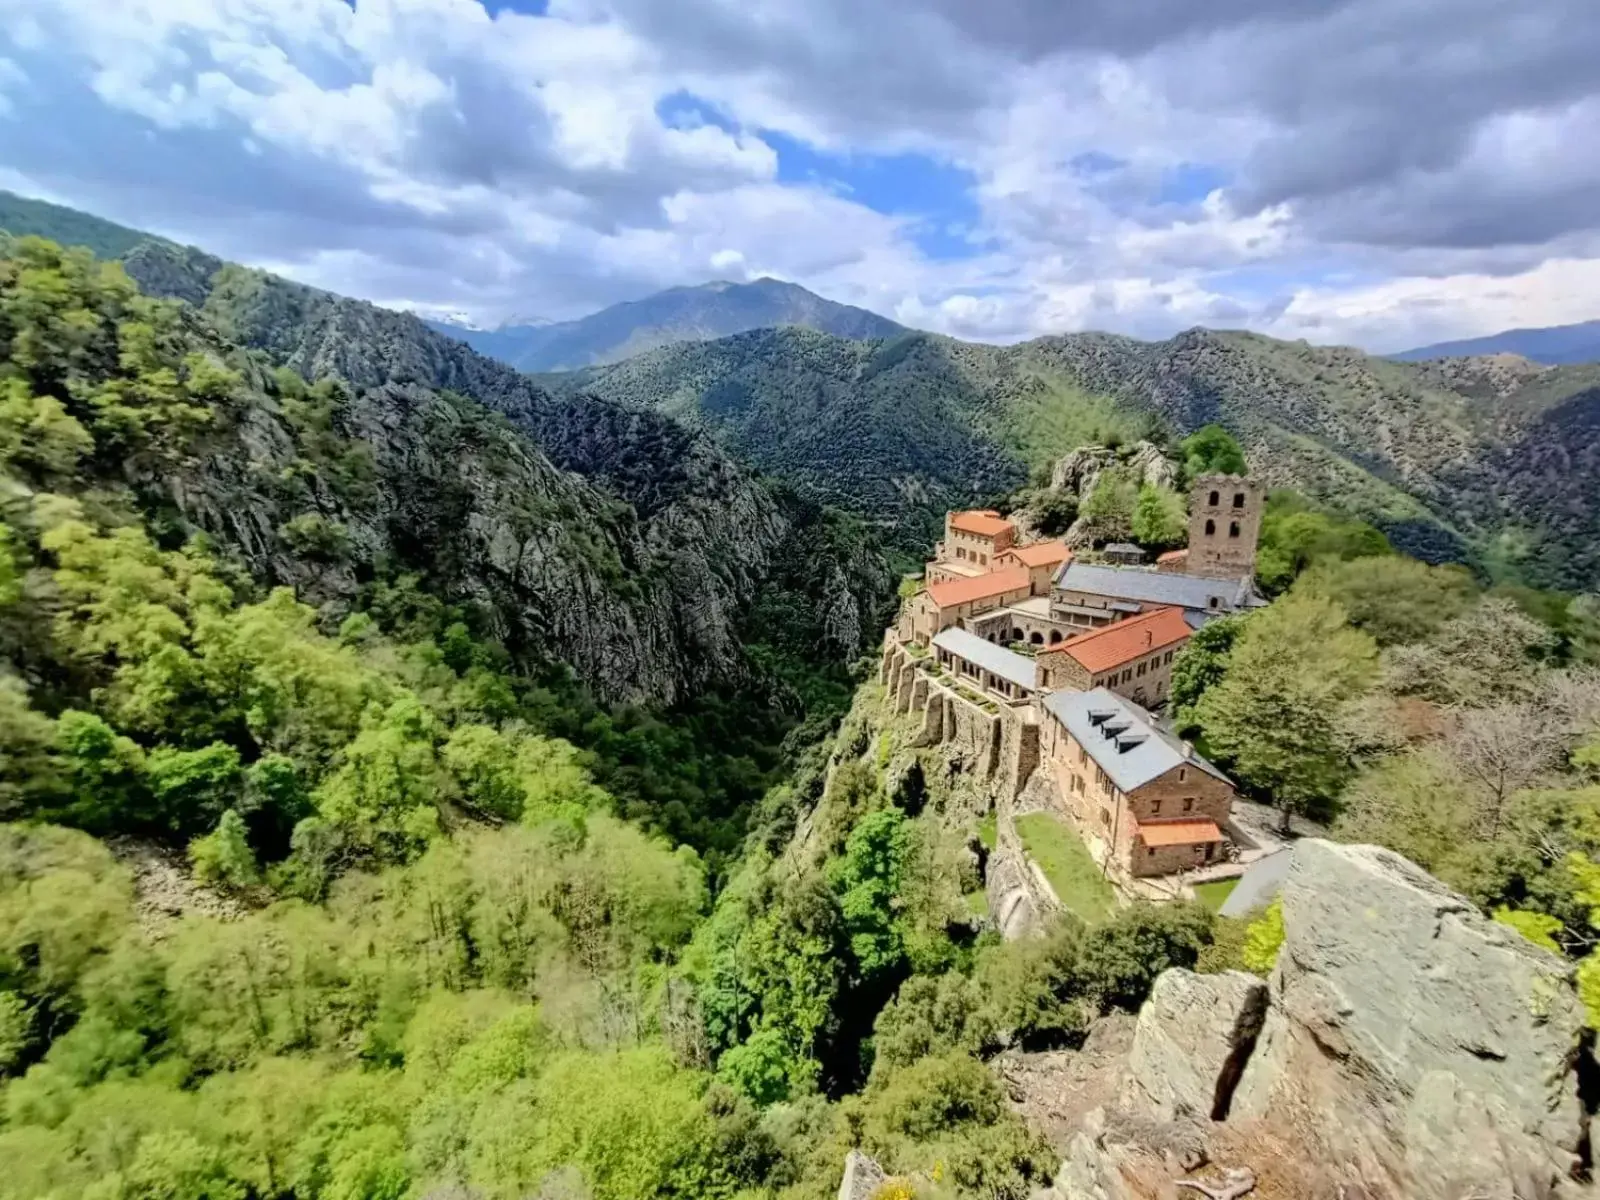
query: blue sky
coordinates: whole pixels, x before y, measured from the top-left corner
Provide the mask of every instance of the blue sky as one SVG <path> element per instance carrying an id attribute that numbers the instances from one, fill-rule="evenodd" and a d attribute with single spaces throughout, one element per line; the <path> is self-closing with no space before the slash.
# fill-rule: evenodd
<path id="1" fill-rule="evenodd" d="M 1222 3 L 1016 0 L 976 6 L 957 0 L 765 0 L 759 7 L 709 0 L 121 0 L 114 6 L 0 0 L 0 186 L 75 205 L 325 287 L 392 305 L 493 321 L 511 314 L 566 318 L 672 285 L 773 274 L 920 327 L 993 342 L 1094 327 L 1158 338 L 1201 323 L 1391 350 L 1438 339 L 1600 317 L 1600 160 L 1573 149 L 1600 143 L 1600 6 L 1589 0 L 1544 0 L 1532 9 L 1465 0 L 1226 0 Z"/>

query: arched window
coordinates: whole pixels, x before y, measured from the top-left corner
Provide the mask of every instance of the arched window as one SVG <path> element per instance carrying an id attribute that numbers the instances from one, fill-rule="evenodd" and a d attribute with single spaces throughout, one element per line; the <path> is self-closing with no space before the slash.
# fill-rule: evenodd
<path id="1" fill-rule="evenodd" d="M 1206 536 L 1214 536 L 1216 531 L 1216 525 L 1214 520 L 1208 519 L 1205 523 L 1205 532 Z"/>
<path id="2" fill-rule="evenodd" d="M 1212 490 L 1209 495 L 1209 504 L 1212 506 L 1217 506 L 1220 501 L 1219 491 Z"/>
<path id="3" fill-rule="evenodd" d="M 1231 521 L 1229 528 L 1229 538 L 1238 538 L 1240 535 L 1240 524 L 1236 521 Z"/>
<path id="4" fill-rule="evenodd" d="M 1051 630 L 1049 637 L 1049 642 L 1052 646 L 1062 641 L 1062 634 L 1060 630 Z"/>
<path id="5" fill-rule="evenodd" d="M 1245 502 L 1245 494 L 1241 492 L 1236 492 L 1233 497 L 1232 507 L 1236 509 L 1243 509 Z"/>
<path id="6" fill-rule="evenodd" d="M 1044 641 L 1042 634 L 1037 631 L 1034 631 L 1029 638 L 1030 643 L 1036 645 L 1042 645 Z"/>
<path id="7" fill-rule="evenodd" d="M 1019 628 L 1013 628 L 1011 631 L 1011 641 L 1016 642 L 1022 641 L 1024 636 L 1023 631 Z"/>

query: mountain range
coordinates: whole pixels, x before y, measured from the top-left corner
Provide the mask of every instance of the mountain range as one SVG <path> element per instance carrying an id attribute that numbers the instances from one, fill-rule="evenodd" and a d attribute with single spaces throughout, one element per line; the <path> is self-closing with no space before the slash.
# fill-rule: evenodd
<path id="1" fill-rule="evenodd" d="M 161 240 L 37 202 L 0 203 L 0 224 L 118 251 L 145 290 L 184 299 L 212 314 L 222 330 L 313 377 L 328 372 L 363 386 L 415 382 L 452 390 L 506 414 L 556 465 L 594 480 L 660 530 L 645 539 L 698 556 L 689 574 L 727 581 L 735 592 L 720 598 L 736 610 L 783 539 L 742 462 L 777 478 L 783 495 L 858 514 L 906 552 L 926 547 L 945 507 L 985 500 L 1023 484 L 1085 441 L 1182 434 L 1216 421 L 1245 443 L 1253 471 L 1375 523 L 1406 551 L 1431 560 L 1460 560 L 1543 585 L 1591 591 L 1600 582 L 1600 363 L 1544 366 L 1513 356 L 1401 362 L 1352 350 L 1198 328 L 1158 343 L 1096 333 L 1041 338 L 1014 347 L 970 343 L 909 331 L 862 311 L 833 306 L 787 283 L 682 288 L 545 332 L 594 323 L 594 357 L 659 336 L 709 338 L 718 329 L 705 314 L 742 312 L 756 320 L 749 298 L 847 320 L 847 335 L 790 324 L 710 339 L 675 341 L 616 362 L 528 378 L 416 319 L 235 267 Z M 746 499 L 726 509 L 751 521 L 732 529 L 716 508 L 734 486 Z"/>
<path id="2" fill-rule="evenodd" d="M 575 321 L 534 324 L 505 324 L 494 330 L 476 330 L 451 322 L 429 322 L 436 331 L 461 340 L 480 352 L 524 371 L 537 372 L 564 370 L 610 363 L 672 343 L 715 339 L 765 327 L 798 326 L 852 339 L 888 338 L 906 332 L 902 326 L 867 310 L 827 300 L 795 284 L 767 277 L 744 283 L 718 281 L 692 287 L 675 287 L 636 301 L 617 304 Z"/>
<path id="3" fill-rule="evenodd" d="M 1392 356 L 1404 362 L 1452 357 L 1510 354 L 1548 365 L 1570 364 L 1600 361 L 1600 320 L 1562 326 L 1515 329 L 1484 337 L 1439 343 L 1403 352 Z"/>

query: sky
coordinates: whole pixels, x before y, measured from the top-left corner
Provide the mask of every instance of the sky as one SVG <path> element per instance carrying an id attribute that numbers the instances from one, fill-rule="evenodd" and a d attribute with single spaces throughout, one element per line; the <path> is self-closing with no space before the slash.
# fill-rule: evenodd
<path id="1" fill-rule="evenodd" d="M 1600 318 L 1600 4 L 1590 0 L 513 0 L 0 0 L 0 186 L 93 212 L 342 294 L 491 325 L 506 318 L 567 319 L 668 286 L 771 275 L 935 332 L 998 343 L 1091 328 L 1159 338 L 1199 324 L 1389 351 L 1449 338 Z"/>

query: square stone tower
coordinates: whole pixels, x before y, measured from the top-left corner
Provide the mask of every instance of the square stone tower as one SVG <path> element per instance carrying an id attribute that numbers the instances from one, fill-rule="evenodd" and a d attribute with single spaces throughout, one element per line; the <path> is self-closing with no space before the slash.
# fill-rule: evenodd
<path id="1" fill-rule="evenodd" d="M 1191 487 L 1187 573 L 1203 577 L 1237 579 L 1253 575 L 1265 498 L 1265 489 L 1247 477 L 1221 474 L 1198 477 Z"/>

